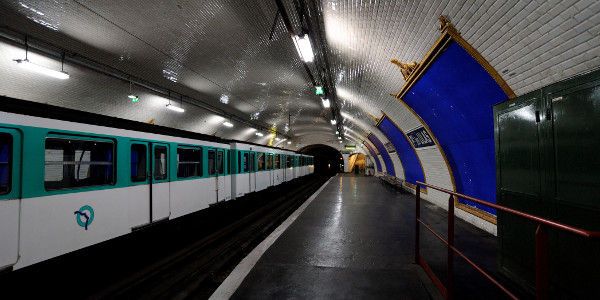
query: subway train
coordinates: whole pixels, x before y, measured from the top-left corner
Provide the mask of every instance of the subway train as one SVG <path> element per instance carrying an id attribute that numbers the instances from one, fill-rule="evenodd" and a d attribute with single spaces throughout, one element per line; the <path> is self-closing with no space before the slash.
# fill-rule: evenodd
<path id="1" fill-rule="evenodd" d="M 169 128 L 4 97 L 0 97 L 0 270 L 15 270 L 114 238 L 161 221 L 166 221 L 205 209 L 214 204 L 230 200 L 313 173 L 314 169 L 314 157 L 281 149 L 235 141 Z"/>

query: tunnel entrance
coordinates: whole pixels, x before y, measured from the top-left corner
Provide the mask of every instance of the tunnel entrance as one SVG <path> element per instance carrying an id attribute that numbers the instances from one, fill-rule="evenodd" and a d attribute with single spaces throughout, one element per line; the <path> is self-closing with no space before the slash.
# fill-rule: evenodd
<path id="1" fill-rule="evenodd" d="M 329 146 L 321 144 L 316 144 L 303 147 L 298 151 L 301 153 L 314 156 L 315 160 L 315 167 L 314 172 L 318 174 L 327 175 L 334 175 L 339 172 L 343 171 L 343 159 L 341 153 L 337 150 Z"/>

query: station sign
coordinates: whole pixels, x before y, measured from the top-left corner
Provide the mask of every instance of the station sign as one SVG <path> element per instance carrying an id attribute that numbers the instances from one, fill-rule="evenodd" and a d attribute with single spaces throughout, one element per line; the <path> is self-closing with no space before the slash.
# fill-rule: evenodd
<path id="1" fill-rule="evenodd" d="M 427 130 L 423 127 L 420 127 L 416 129 L 406 133 L 407 136 L 415 148 L 421 148 L 435 145 L 435 143 L 429 134 Z"/>
<path id="2" fill-rule="evenodd" d="M 387 142 L 384 146 L 386 149 L 388 153 L 395 153 L 396 151 L 395 147 L 391 142 Z"/>

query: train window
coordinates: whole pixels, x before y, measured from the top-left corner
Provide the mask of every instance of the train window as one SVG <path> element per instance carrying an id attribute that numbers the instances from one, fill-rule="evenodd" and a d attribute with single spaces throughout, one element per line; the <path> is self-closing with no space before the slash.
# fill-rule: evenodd
<path id="1" fill-rule="evenodd" d="M 287 156 L 286 159 L 287 157 L 286 162 L 286 166 L 287 168 L 291 168 L 292 166 L 292 156 Z"/>
<path id="2" fill-rule="evenodd" d="M 157 180 L 163 180 L 167 179 L 167 147 L 163 146 L 158 146 L 154 147 L 154 179 Z"/>
<path id="3" fill-rule="evenodd" d="M 224 172 L 224 166 L 223 155 L 223 151 L 218 151 L 217 154 L 217 168 L 218 174 L 223 174 Z"/>
<path id="4" fill-rule="evenodd" d="M 242 155 L 239 151 L 238 153 L 237 168 L 237 173 L 241 173 L 241 172 L 243 168 L 241 158 Z"/>
<path id="5" fill-rule="evenodd" d="M 243 153 L 243 172 L 248 172 L 249 170 L 248 153 Z"/>
<path id="6" fill-rule="evenodd" d="M 0 134 L 0 195 L 7 194 L 11 191 L 11 182 L 12 176 L 11 172 L 12 150 L 12 136 L 8 134 Z"/>
<path id="7" fill-rule="evenodd" d="M 273 156 L 272 154 L 268 154 L 267 159 L 267 161 L 266 166 L 267 170 L 272 170 L 273 168 Z"/>
<path id="8" fill-rule="evenodd" d="M 209 175 L 213 175 L 216 173 L 215 162 L 215 151 L 213 150 L 209 150 L 208 153 L 208 169 Z"/>
<path id="9" fill-rule="evenodd" d="M 281 167 L 280 161 L 281 157 L 281 155 L 275 155 L 274 162 L 274 169 L 280 169 Z"/>
<path id="10" fill-rule="evenodd" d="M 202 150 L 199 148 L 177 148 L 177 174 L 178 178 L 198 177 L 202 175 Z"/>
<path id="11" fill-rule="evenodd" d="M 147 175 L 147 149 L 146 145 L 140 144 L 131 144 L 131 182 L 141 182 L 146 181 Z"/>
<path id="12" fill-rule="evenodd" d="M 262 171 L 265 170 L 266 165 L 265 162 L 265 154 L 263 153 L 258 153 L 258 171 Z"/>
<path id="13" fill-rule="evenodd" d="M 250 160 L 249 158 L 250 164 L 250 172 L 252 172 L 256 171 L 256 169 L 255 154 L 256 153 L 252 152 L 250 154 Z"/>
<path id="14" fill-rule="evenodd" d="M 45 189 L 52 190 L 111 184 L 114 184 L 114 146 L 113 142 L 88 140 L 76 140 L 53 138 L 47 138 L 45 144 Z"/>

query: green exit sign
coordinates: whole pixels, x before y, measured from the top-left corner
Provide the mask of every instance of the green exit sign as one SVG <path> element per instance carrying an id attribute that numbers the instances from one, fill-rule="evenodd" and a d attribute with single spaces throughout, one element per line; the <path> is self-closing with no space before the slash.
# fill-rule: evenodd
<path id="1" fill-rule="evenodd" d="M 324 95 L 324 88 L 321 86 L 316 86 L 315 89 L 315 94 L 318 95 Z"/>

